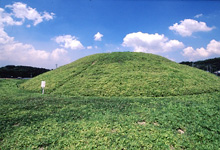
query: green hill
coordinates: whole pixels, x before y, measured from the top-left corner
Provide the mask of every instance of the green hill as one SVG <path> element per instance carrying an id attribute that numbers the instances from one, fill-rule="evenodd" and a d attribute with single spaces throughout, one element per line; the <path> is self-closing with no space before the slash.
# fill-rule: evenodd
<path id="1" fill-rule="evenodd" d="M 214 75 L 198 69 L 176 63 L 157 55 L 143 53 L 125 52 L 115 52 L 113 53 L 109 53 L 97 54 L 85 57 L 52 71 L 45 73 L 25 82 L 25 83 L 20 86 L 28 90 L 39 92 L 41 91 L 40 85 L 42 80 L 46 80 L 46 85 L 45 92 L 48 93 L 63 95 L 84 96 L 128 97 L 158 97 L 176 95 L 183 95 L 203 93 L 216 91 L 220 91 L 220 79 Z"/>

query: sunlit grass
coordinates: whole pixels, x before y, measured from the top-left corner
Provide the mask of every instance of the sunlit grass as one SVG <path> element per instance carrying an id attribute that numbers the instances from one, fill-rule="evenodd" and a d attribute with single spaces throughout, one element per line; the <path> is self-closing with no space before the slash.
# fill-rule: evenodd
<path id="1" fill-rule="evenodd" d="M 219 128 L 220 124 L 220 93 L 216 92 L 212 93 L 187 96 L 178 96 L 162 98 L 114 98 L 80 97 L 45 95 L 23 91 L 16 87 L 23 81 L 13 80 L 0 80 L 0 145 L 1 149 L 156 149 L 220 149 L 220 132 Z"/>

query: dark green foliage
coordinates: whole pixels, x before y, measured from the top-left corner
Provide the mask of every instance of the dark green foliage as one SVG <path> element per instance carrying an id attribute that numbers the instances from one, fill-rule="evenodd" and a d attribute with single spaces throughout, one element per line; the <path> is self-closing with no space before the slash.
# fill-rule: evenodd
<path id="1" fill-rule="evenodd" d="M 2 150 L 9 149 L 68 149 L 84 149 L 88 150 L 93 149 L 150 149 L 154 150 L 168 149 L 204 149 L 209 150 L 220 149 L 220 114 L 220 92 L 196 95 L 159 98 L 111 98 L 83 97 L 79 98 L 75 97 L 48 95 L 44 95 L 23 91 L 16 86 L 23 80 L 0 80 L 0 147 Z"/>
<path id="2" fill-rule="evenodd" d="M 220 91 L 220 79 L 214 75 L 188 66 L 179 64 L 157 55 L 143 53 L 123 52 L 98 54 L 85 57 L 67 65 L 41 75 L 22 84 L 22 88 L 32 91 L 39 92 L 41 91 L 40 84 L 42 80 L 46 80 L 46 85 L 45 92 L 55 94 L 61 95 L 84 96 L 114 97 L 161 97 L 175 95 L 185 95 L 209 92 Z"/>
<path id="3" fill-rule="evenodd" d="M 194 67 L 201 69 L 205 71 L 209 71 L 209 72 L 213 73 L 220 70 L 220 58 L 215 58 L 213 59 L 209 59 L 202 61 L 190 62 L 186 61 L 188 62 L 182 62 L 179 64 L 183 64 Z"/>
<path id="4" fill-rule="evenodd" d="M 50 70 L 49 69 L 41 68 L 32 67 L 26 66 L 19 66 L 10 65 L 0 68 L 0 78 L 15 78 L 19 77 L 26 78 L 30 78 L 34 77 L 38 75 L 46 72 Z"/>

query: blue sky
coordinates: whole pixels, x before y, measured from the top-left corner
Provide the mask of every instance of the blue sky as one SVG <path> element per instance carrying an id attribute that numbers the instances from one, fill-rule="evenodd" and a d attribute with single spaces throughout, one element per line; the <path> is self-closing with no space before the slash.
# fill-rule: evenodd
<path id="1" fill-rule="evenodd" d="M 177 62 L 202 60 L 216 57 L 220 57 L 220 1 L 179 1 L 165 0 L 161 1 L 141 0 L 108 0 L 104 1 L 98 0 L 67 0 L 63 1 L 59 0 L 47 0 L 29 1 L 27 0 L 15 1 L 8 0 L 0 2 L 0 66 L 11 65 L 24 65 L 54 69 L 56 65 L 61 66 L 76 60 L 85 56 L 97 53 L 105 53 L 117 51 L 143 52 L 160 55 Z"/>

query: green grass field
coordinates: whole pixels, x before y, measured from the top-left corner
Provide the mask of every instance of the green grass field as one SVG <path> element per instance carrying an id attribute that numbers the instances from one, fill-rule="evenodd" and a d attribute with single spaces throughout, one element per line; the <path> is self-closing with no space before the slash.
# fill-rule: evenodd
<path id="1" fill-rule="evenodd" d="M 0 149 L 4 150 L 11 149 L 81 149 L 154 149 L 156 150 L 161 149 L 175 150 L 173 149 L 208 149 L 212 150 L 220 149 L 220 92 L 215 92 L 204 94 L 166 97 L 162 98 L 110 98 L 58 96 L 29 92 L 18 88 L 24 80 L 8 80 L 0 79 Z"/>

